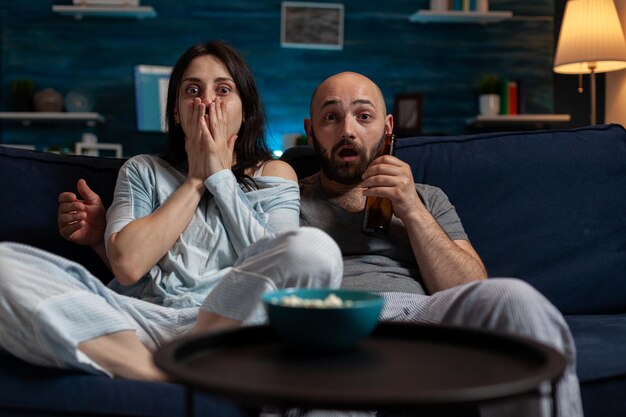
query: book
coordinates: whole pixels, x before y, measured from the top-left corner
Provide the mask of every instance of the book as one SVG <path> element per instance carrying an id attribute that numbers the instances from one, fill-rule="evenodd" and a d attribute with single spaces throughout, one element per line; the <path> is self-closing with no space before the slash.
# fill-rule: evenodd
<path id="1" fill-rule="evenodd" d="M 451 9 L 450 4 L 450 0 L 430 0 L 430 10 L 436 12 L 443 12 L 447 11 Z"/>
<path id="2" fill-rule="evenodd" d="M 526 103 L 526 84 L 524 79 L 520 78 L 516 80 L 517 84 L 517 99 L 518 107 L 517 105 L 518 114 L 527 114 Z"/>
<path id="3" fill-rule="evenodd" d="M 518 89 L 516 81 L 508 81 L 508 114 L 513 115 L 518 115 Z"/>
<path id="4" fill-rule="evenodd" d="M 501 86 L 500 103 L 500 114 L 503 115 L 508 115 L 509 113 L 509 102 L 508 95 L 509 97 L 508 88 L 508 80 L 503 78 Z"/>

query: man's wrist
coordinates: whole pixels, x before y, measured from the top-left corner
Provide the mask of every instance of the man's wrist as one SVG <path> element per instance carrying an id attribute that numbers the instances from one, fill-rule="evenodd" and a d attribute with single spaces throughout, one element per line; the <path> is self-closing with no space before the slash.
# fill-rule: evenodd
<path id="1" fill-rule="evenodd" d="M 431 213 L 424 207 L 415 207 L 407 214 L 400 218 L 406 224 L 414 224 L 419 225 L 426 226 L 434 222 L 436 223 Z"/>
<path id="2" fill-rule="evenodd" d="M 108 256 L 106 251 L 106 247 L 104 241 L 105 240 L 103 240 L 98 243 L 90 246 L 92 250 L 94 250 L 103 261 L 108 265 Z"/>

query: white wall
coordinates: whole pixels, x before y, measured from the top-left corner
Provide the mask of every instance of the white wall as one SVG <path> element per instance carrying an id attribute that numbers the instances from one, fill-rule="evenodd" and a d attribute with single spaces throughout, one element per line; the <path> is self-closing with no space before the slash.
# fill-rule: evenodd
<path id="1" fill-rule="evenodd" d="M 605 118 L 605 123 L 618 123 L 626 126 L 626 69 L 623 70 L 606 73 Z M 616 7 L 619 15 L 622 28 L 626 33 L 626 0 L 615 0 Z"/>

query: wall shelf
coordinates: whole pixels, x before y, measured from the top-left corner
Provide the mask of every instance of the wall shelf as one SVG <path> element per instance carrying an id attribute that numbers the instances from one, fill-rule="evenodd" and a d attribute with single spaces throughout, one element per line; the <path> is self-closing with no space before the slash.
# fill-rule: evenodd
<path id="1" fill-rule="evenodd" d="M 567 114 L 520 114 L 516 115 L 496 115 L 494 116 L 478 115 L 474 118 L 466 120 L 469 123 L 479 122 L 493 124 L 502 123 L 506 124 L 513 123 L 550 123 L 569 122 L 571 119 L 571 115 Z"/>
<path id="2" fill-rule="evenodd" d="M 556 128 L 571 121 L 571 114 L 519 114 L 517 115 L 498 115 L 492 116 L 480 115 L 466 120 L 466 127 L 465 132 L 469 134 L 494 132 L 539 130 Z"/>
<path id="3" fill-rule="evenodd" d="M 34 122 L 42 121 L 49 122 L 82 122 L 91 127 L 95 126 L 98 123 L 105 123 L 105 118 L 101 114 L 90 112 L 0 112 L 0 120 L 13 121 L 21 122 L 23 125 L 27 126 Z"/>
<path id="4" fill-rule="evenodd" d="M 478 23 L 482 24 L 495 23 L 514 17 L 512 11 L 491 11 L 487 12 L 467 11 L 443 11 L 420 10 L 409 17 L 409 21 L 416 23 Z"/>
<path id="5" fill-rule="evenodd" d="M 66 16 L 72 16 L 79 20 L 85 17 L 98 17 L 121 18 L 135 18 L 139 19 L 148 18 L 153 18 L 158 15 L 152 6 L 123 6 L 91 5 L 53 5 L 52 8 L 53 12 Z"/>

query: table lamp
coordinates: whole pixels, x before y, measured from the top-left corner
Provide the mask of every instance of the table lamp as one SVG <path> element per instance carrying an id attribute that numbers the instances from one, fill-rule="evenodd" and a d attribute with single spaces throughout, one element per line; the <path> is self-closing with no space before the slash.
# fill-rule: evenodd
<path id="1" fill-rule="evenodd" d="M 557 45 L 553 68 L 554 72 L 562 74 L 591 74 L 591 125 L 596 124 L 596 93 L 595 74 L 626 68 L 626 43 L 615 5 L 613 0 L 568 0 L 566 4 Z M 582 92 L 581 87 L 578 92 Z"/>

